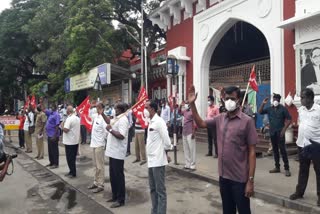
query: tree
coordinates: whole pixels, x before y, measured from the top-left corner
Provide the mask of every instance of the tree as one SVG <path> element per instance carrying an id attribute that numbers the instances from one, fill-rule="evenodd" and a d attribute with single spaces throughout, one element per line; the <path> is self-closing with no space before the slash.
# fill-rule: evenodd
<path id="1" fill-rule="evenodd" d="M 103 16 L 106 19 L 112 19 L 117 21 L 129 27 L 129 31 L 133 29 L 135 34 L 141 39 L 141 25 L 139 19 L 141 19 L 141 5 L 143 2 L 144 20 L 144 26 L 143 24 L 144 32 L 144 39 L 147 49 L 147 56 L 149 57 L 151 53 L 155 48 L 155 44 L 160 43 L 166 39 L 166 35 L 164 31 L 160 29 L 158 25 L 152 25 L 152 23 L 147 16 L 149 12 L 154 10 L 160 6 L 160 3 L 165 0 L 150 0 L 146 3 L 142 0 L 110 0 L 113 6 L 113 12 L 111 17 L 107 15 Z M 130 44 L 134 47 L 140 46 L 136 42 Z M 148 60 L 148 70 L 150 70 L 150 60 Z"/>

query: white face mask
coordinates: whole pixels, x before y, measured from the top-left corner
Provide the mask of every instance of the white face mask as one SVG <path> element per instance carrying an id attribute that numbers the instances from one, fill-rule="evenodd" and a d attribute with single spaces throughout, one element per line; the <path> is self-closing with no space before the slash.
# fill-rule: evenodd
<path id="1" fill-rule="evenodd" d="M 208 106 L 211 106 L 211 101 L 208 101 Z"/>
<path id="2" fill-rule="evenodd" d="M 189 105 L 187 104 L 185 104 L 184 107 L 185 109 L 189 109 Z"/>
<path id="3" fill-rule="evenodd" d="M 276 99 L 274 102 L 273 100 L 273 104 L 276 108 L 279 104 L 279 103 Z"/>
<path id="4" fill-rule="evenodd" d="M 225 107 L 227 110 L 227 111 L 231 112 L 235 110 L 236 110 L 237 106 L 237 103 L 234 101 L 230 99 L 229 99 L 225 101 Z"/>

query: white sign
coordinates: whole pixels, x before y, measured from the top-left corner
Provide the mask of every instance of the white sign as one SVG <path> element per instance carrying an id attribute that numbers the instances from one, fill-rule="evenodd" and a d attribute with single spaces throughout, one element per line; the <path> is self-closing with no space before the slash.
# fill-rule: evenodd
<path id="1" fill-rule="evenodd" d="M 72 77 L 70 77 L 70 91 L 75 91 L 80 90 L 82 89 L 93 88 L 94 85 L 98 74 L 98 71 L 97 67 L 95 67 L 87 73 L 83 73 Z"/>

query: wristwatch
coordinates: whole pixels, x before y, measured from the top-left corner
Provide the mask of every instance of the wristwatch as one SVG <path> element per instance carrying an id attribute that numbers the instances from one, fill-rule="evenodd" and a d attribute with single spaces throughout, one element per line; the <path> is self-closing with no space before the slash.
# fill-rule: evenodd
<path id="1" fill-rule="evenodd" d="M 110 134 L 112 131 L 112 129 L 107 130 L 109 131 Z"/>
<path id="2" fill-rule="evenodd" d="M 249 177 L 249 181 L 254 182 L 254 178 L 255 177 L 251 176 Z"/>

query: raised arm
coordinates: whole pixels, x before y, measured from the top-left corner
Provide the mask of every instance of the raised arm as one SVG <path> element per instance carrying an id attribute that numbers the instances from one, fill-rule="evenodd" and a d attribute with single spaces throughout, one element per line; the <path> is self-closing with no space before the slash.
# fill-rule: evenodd
<path id="1" fill-rule="evenodd" d="M 198 113 L 195 103 L 195 102 L 197 98 L 197 93 L 195 93 L 195 89 L 193 85 L 192 85 L 190 89 L 189 88 L 188 100 L 193 116 L 195 122 L 199 128 L 207 128 L 207 125 L 205 121 L 203 120 L 202 119 Z"/>

